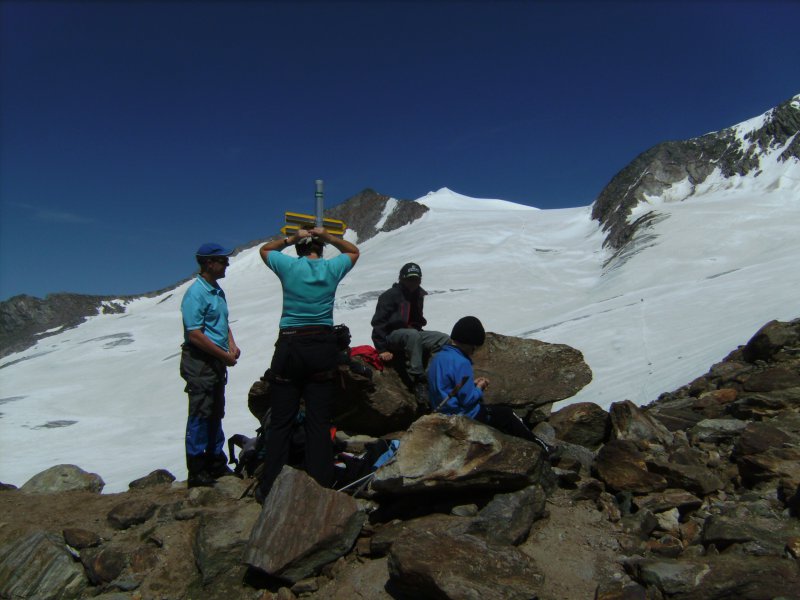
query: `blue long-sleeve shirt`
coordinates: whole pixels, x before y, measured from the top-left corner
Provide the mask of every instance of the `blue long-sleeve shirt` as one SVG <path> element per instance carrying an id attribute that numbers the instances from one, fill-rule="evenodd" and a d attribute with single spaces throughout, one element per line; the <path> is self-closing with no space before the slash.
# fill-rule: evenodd
<path id="1" fill-rule="evenodd" d="M 473 369 L 471 359 L 455 346 L 446 344 L 431 360 L 427 371 L 429 398 L 433 412 L 437 410 L 443 414 L 462 415 L 474 418 L 480 410 L 482 397 L 482 391 L 475 386 Z M 459 390 L 440 407 L 441 402 L 463 382 Z"/>

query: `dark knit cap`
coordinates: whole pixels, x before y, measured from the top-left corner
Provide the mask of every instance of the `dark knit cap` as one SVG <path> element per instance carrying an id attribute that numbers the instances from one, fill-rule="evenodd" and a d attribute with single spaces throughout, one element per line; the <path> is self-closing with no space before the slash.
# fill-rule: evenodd
<path id="1" fill-rule="evenodd" d="M 468 316 L 460 319 L 454 326 L 450 336 L 452 340 L 461 343 L 476 346 L 482 346 L 485 341 L 485 330 L 480 320 L 473 316 Z"/>

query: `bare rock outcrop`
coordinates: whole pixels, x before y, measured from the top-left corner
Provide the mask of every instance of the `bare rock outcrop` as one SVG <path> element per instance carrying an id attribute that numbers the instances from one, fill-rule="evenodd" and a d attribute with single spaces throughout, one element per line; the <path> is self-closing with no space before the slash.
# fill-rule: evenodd
<path id="1" fill-rule="evenodd" d="M 800 394 L 793 377 L 800 375 L 800 319 L 787 323 L 772 322 L 704 375 L 642 408 L 621 399 L 606 411 L 592 404 L 558 412 L 536 429 L 557 447 L 547 456 L 538 445 L 512 438 L 465 418 L 430 415 L 417 418 L 408 430 L 392 434 L 401 441 L 398 455 L 352 495 L 321 488 L 301 471 L 285 468 L 262 509 L 247 492 L 253 482 L 225 476 L 212 488 L 187 489 L 164 471 L 151 474 L 126 493 L 106 495 L 84 489 L 34 493 L 0 487 L 0 596 L 18 598 L 191 598 L 241 600 L 306 597 L 327 600 L 356 597 L 517 598 L 628 598 L 728 600 L 797 597 L 800 554 Z M 352 454 L 363 450 L 368 436 L 341 437 Z"/>

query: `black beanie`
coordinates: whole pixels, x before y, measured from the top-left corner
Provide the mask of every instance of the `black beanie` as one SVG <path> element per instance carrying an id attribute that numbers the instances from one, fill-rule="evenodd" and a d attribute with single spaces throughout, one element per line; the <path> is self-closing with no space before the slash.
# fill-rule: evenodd
<path id="1" fill-rule="evenodd" d="M 485 330 L 480 320 L 473 316 L 468 316 L 460 319 L 454 326 L 450 336 L 453 341 L 475 346 L 482 346 L 485 341 Z"/>

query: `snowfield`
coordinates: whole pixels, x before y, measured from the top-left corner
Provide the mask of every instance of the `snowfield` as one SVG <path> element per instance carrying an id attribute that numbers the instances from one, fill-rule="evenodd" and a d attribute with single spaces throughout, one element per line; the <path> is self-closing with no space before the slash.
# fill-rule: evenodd
<path id="1" fill-rule="evenodd" d="M 652 210 L 659 213 L 652 228 L 641 232 L 628 259 L 605 264 L 611 253 L 602 247 L 603 235 L 589 207 L 543 211 L 501 200 L 473 199 L 443 188 L 418 199 L 431 210 L 416 222 L 362 243 L 360 261 L 339 287 L 334 320 L 350 326 L 354 345 L 371 343 L 369 324 L 378 294 L 392 285 L 402 264 L 412 260 L 422 266 L 429 328 L 449 332 L 458 317 L 477 315 L 489 331 L 571 345 L 581 351 L 593 372 L 594 380 L 577 395 L 555 407 L 586 400 L 606 407 L 625 398 L 643 405 L 701 375 L 770 319 L 789 320 L 800 316 L 797 293 L 800 288 L 800 164 L 764 161 L 759 176 L 726 180 L 712 177 L 688 197 L 681 184 L 636 209 L 637 215 Z M 130 481 L 162 467 L 185 479 L 183 444 L 187 402 L 178 370 L 181 333 L 180 302 L 189 282 L 159 296 L 128 302 L 125 314 L 97 315 L 78 327 L 43 338 L 36 346 L 0 360 L 0 481 L 20 486 L 35 474 L 55 464 L 71 463 L 103 476 L 108 492 L 124 491 Z M 227 277 L 220 282 L 228 297 L 232 328 L 243 353 L 238 365 L 229 370 L 225 432 L 252 434 L 257 425 L 246 406 L 247 391 L 269 365 L 281 309 L 280 282 L 263 264 L 255 246 L 232 258 Z M 187 270 L 191 268 L 194 248 L 187 248 Z"/>

